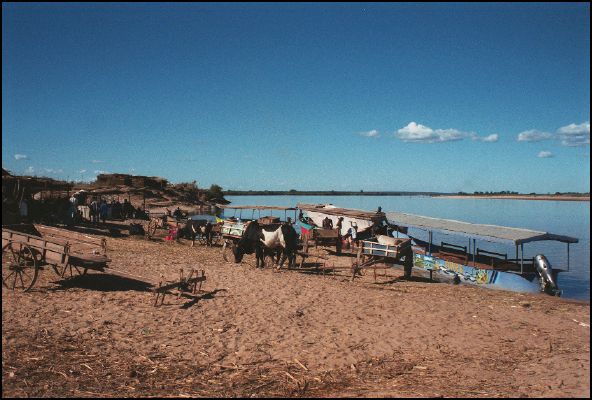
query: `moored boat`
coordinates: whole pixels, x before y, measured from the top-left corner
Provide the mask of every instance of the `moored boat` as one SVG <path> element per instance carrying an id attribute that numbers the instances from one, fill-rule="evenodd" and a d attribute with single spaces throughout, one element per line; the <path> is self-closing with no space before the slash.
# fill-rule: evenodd
<path id="1" fill-rule="evenodd" d="M 410 235 L 413 241 L 414 267 L 431 271 L 445 276 L 454 277 L 464 282 L 515 291 L 528 292 L 544 292 L 551 295 L 560 295 L 561 291 L 558 285 L 558 273 L 569 270 L 569 245 L 578 242 L 578 238 L 527 229 L 471 223 L 453 220 L 434 218 L 396 212 L 388 213 L 389 221 L 408 227 L 428 231 L 428 241 L 423 241 Z M 531 257 L 525 257 L 524 244 L 541 241 L 555 241 L 567 244 L 567 260 L 566 269 L 552 267 L 546 257 L 541 254 Z M 509 258 L 507 254 L 478 247 L 477 240 L 481 242 L 492 242 L 515 246 L 515 258 Z M 437 243 L 433 240 L 433 232 L 453 235 L 468 238 L 468 246 L 443 242 Z"/>
<path id="2" fill-rule="evenodd" d="M 297 208 L 306 213 L 306 216 L 318 227 L 322 227 L 325 218 L 329 218 L 332 222 L 333 226 L 336 227 L 339 218 L 343 217 L 342 225 L 340 234 L 343 236 L 347 235 L 352 225 L 356 225 L 358 236 L 363 237 L 371 235 L 378 231 L 384 231 L 389 224 L 385 213 L 381 211 L 371 212 L 361 210 L 342 208 L 337 207 L 331 204 L 317 204 L 317 205 L 298 203 Z M 310 229 L 312 224 L 304 224 L 305 229 Z"/>

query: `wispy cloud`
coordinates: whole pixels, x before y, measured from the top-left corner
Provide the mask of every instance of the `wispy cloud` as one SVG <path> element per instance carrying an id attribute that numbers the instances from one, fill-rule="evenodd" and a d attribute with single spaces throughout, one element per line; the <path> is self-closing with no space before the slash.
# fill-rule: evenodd
<path id="1" fill-rule="evenodd" d="M 28 159 L 28 156 L 23 154 L 14 154 L 15 161 L 16 160 L 24 160 Z"/>
<path id="2" fill-rule="evenodd" d="M 48 173 L 63 173 L 63 170 L 61 169 L 45 168 L 44 167 L 44 171 Z"/>
<path id="3" fill-rule="evenodd" d="M 109 172 L 108 171 L 100 170 L 94 170 L 94 174 L 98 175 L 101 174 L 109 174 Z"/>
<path id="4" fill-rule="evenodd" d="M 582 146 L 590 144 L 590 125 L 589 120 L 581 124 L 575 124 L 573 123 L 566 126 L 562 127 L 557 130 L 558 137 L 561 141 L 561 144 L 565 146 Z"/>
<path id="5" fill-rule="evenodd" d="M 554 138 L 552 133 L 540 131 L 534 129 L 519 133 L 517 139 L 518 141 L 531 142 L 537 142 Z"/>
<path id="6" fill-rule="evenodd" d="M 489 143 L 493 143 L 498 141 L 499 139 L 499 135 L 497 134 L 491 134 L 487 136 L 481 137 L 475 134 L 471 136 L 473 141 L 479 141 Z"/>
<path id="7" fill-rule="evenodd" d="M 574 123 L 561 127 L 554 133 L 540 131 L 535 129 L 522 132 L 518 134 L 517 140 L 527 142 L 536 142 L 553 139 L 560 141 L 561 145 L 572 147 L 590 145 L 590 125 L 589 121 L 579 124 Z"/>
<path id="8" fill-rule="evenodd" d="M 537 157 L 542 158 L 551 158 L 555 156 L 549 151 L 540 151 L 537 156 Z"/>
<path id="9" fill-rule="evenodd" d="M 411 121 L 407 126 L 398 130 L 394 135 L 404 142 L 431 143 L 436 143 L 461 140 L 469 135 L 468 134 L 455 129 L 434 129 Z"/>
<path id="10" fill-rule="evenodd" d="M 376 130 L 369 130 L 371 131 L 364 132 L 360 132 L 359 135 L 365 137 L 376 138 L 380 137 L 380 135 L 378 131 Z"/>
<path id="11" fill-rule="evenodd" d="M 87 172 L 87 170 L 85 169 L 80 169 L 82 170 L 77 171 L 82 174 L 83 173 Z"/>
<path id="12" fill-rule="evenodd" d="M 91 163 L 95 164 L 102 163 L 105 161 L 99 160 L 91 160 Z"/>
<path id="13" fill-rule="evenodd" d="M 30 166 L 26 169 L 25 168 L 25 173 L 33 174 L 35 171 L 34 167 Z"/>
<path id="14" fill-rule="evenodd" d="M 493 143 L 499 141 L 499 135 L 496 133 L 485 136 L 480 136 L 474 132 L 467 132 L 452 128 L 446 129 L 433 129 L 430 127 L 419 124 L 415 122 L 411 122 L 406 126 L 398 130 L 393 134 L 404 142 L 427 143 L 436 143 L 462 140 L 466 138 L 470 138 L 474 141 L 477 141 L 485 143 Z"/>

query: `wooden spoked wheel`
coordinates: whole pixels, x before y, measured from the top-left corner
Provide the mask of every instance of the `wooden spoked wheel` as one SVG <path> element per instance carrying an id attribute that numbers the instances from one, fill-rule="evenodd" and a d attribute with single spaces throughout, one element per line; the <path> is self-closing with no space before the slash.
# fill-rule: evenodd
<path id="1" fill-rule="evenodd" d="M 197 239 L 200 244 L 202 245 L 206 245 L 207 243 L 207 239 L 205 234 L 201 233 L 198 237 Z"/>
<path id="2" fill-rule="evenodd" d="M 219 243 L 221 239 L 221 235 L 218 233 L 213 233 L 212 235 L 211 244 L 214 245 L 218 244 Z"/>
<path id="3" fill-rule="evenodd" d="M 146 232 L 149 238 L 155 235 L 157 227 L 157 223 L 156 220 L 152 219 L 149 223 L 147 228 L 146 231 Z"/>
<path id="4" fill-rule="evenodd" d="M 4 287 L 12 290 L 19 289 L 26 292 L 32 288 L 37 279 L 39 271 L 39 266 L 34 253 L 30 247 L 22 244 L 12 243 L 8 243 L 2 249 L 2 283 Z"/>
<path id="5" fill-rule="evenodd" d="M 228 262 L 232 262 L 233 260 L 233 252 L 235 245 L 234 243 L 228 240 L 225 240 L 222 249 L 222 254 L 224 261 Z"/>
<path id="6" fill-rule="evenodd" d="M 352 259 L 350 272 L 351 270 L 351 280 L 353 281 L 356 275 L 357 276 L 361 276 L 365 275 L 363 267 L 364 263 L 357 259 Z"/>
<path id="7" fill-rule="evenodd" d="M 263 267 L 267 267 L 271 268 L 274 267 L 275 263 L 275 256 L 271 254 L 267 254 L 264 256 L 264 260 Z M 279 264 L 278 265 L 279 267 Z"/>

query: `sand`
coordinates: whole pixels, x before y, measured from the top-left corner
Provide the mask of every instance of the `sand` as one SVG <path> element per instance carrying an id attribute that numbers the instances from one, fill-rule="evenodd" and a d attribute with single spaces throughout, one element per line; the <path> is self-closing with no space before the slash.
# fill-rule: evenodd
<path id="1" fill-rule="evenodd" d="M 438 196 L 432 196 L 438 198 L 461 199 L 496 199 L 519 200 L 539 200 L 562 201 L 590 201 L 590 197 L 588 196 L 548 195 L 550 196 L 542 195 L 485 195 L 481 196 L 477 195 L 440 195 Z"/>
<path id="2" fill-rule="evenodd" d="M 415 280 L 401 280 L 402 268 L 393 269 L 375 283 L 371 272 L 351 283 L 345 272 L 327 276 L 290 270 L 255 269 L 252 254 L 240 264 L 223 262 L 220 247 L 190 246 L 188 241 L 174 243 L 133 237 L 108 238 L 111 274 L 90 272 L 85 276 L 63 281 L 50 270 L 45 270 L 31 293 L 2 290 L 2 395 L 10 397 L 41 396 L 91 397 L 180 396 L 272 396 L 451 397 L 588 397 L 590 393 L 590 303 L 538 295 L 514 293 L 446 283 L 430 283 L 414 270 Z M 160 274 L 173 281 L 181 267 L 204 269 L 207 279 L 198 298 L 167 296 L 162 306 L 154 307 L 150 285 L 158 282 Z M 339 261 L 347 266 L 349 259 L 344 257 Z"/>

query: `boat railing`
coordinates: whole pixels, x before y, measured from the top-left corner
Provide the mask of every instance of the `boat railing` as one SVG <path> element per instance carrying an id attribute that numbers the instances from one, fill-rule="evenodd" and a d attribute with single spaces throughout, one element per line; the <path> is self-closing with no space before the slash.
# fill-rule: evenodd
<path id="1" fill-rule="evenodd" d="M 536 271 L 535 261 L 533 256 L 533 258 L 519 259 L 521 258 L 508 259 L 503 261 L 496 265 L 495 264 L 495 269 L 512 271 L 525 272 L 531 272 Z"/>
<path id="2" fill-rule="evenodd" d="M 467 252 L 467 247 L 448 243 L 444 242 L 441 242 L 441 248 L 445 248 L 458 251 L 461 251 L 465 253 Z"/>
<path id="3" fill-rule="evenodd" d="M 444 242 L 441 242 L 441 246 L 438 250 L 438 252 L 441 257 L 450 258 L 454 259 L 454 261 L 458 261 L 462 262 L 467 265 L 468 261 L 468 255 L 466 246 L 461 246 Z"/>
<path id="4" fill-rule="evenodd" d="M 507 254 L 503 253 L 499 253 L 483 249 L 477 248 L 476 252 L 477 262 L 489 265 L 493 268 L 506 264 L 508 259 Z"/>

